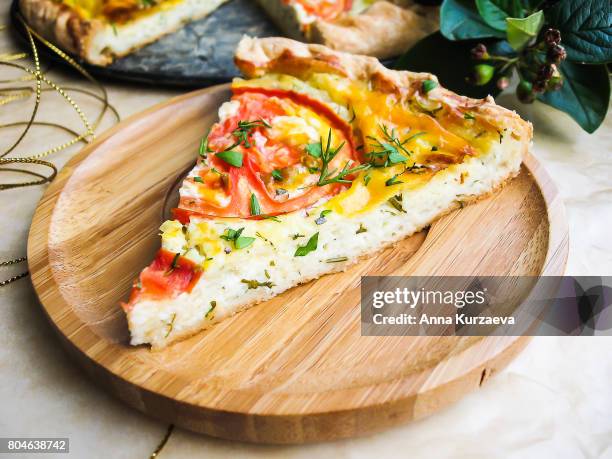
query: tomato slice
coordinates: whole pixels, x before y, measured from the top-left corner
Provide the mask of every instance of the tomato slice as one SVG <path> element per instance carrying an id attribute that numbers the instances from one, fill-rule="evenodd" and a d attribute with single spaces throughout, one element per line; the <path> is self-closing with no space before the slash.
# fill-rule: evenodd
<path id="1" fill-rule="evenodd" d="M 164 249 L 160 249 L 152 263 L 142 271 L 138 280 L 132 289 L 128 303 L 121 305 L 127 310 L 138 300 L 143 298 L 154 299 L 161 299 L 177 295 L 183 292 L 190 292 L 200 277 L 202 272 L 198 266 L 187 258 L 181 257 Z"/>
<path id="2" fill-rule="evenodd" d="M 350 10 L 352 4 L 352 0 L 294 0 L 299 4 L 300 4 L 307 13 L 318 17 L 325 20 L 332 20 L 338 17 L 342 12 Z"/>
<path id="3" fill-rule="evenodd" d="M 351 127 L 326 105 L 301 94 L 284 90 L 257 88 L 235 88 L 227 117 L 213 126 L 208 136 L 209 152 L 206 159 L 200 160 L 188 178 L 184 181 L 178 208 L 174 210 L 174 217 L 185 224 L 191 216 L 259 218 L 263 215 L 277 215 L 308 207 L 341 191 L 346 186 L 341 184 L 317 185 L 320 175 L 321 160 L 307 151 L 307 146 L 325 148 L 331 132 L 330 148 L 340 149 L 329 165 L 329 171 L 341 169 L 349 160 L 356 165 L 359 158 L 353 144 Z M 260 216 L 253 212 L 253 200 L 258 204 Z"/>

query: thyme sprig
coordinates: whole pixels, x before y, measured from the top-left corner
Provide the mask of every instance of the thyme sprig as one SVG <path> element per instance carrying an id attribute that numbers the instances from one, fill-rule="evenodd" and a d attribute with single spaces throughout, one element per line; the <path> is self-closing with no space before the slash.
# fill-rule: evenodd
<path id="1" fill-rule="evenodd" d="M 379 128 L 382 134 L 382 140 L 372 136 L 365 136 L 370 142 L 370 151 L 365 154 L 372 167 L 388 167 L 392 165 L 406 162 L 412 154 L 405 146 L 408 142 L 421 135 L 426 134 L 423 132 L 418 132 L 402 140 L 397 136 L 394 127 L 390 130 L 383 124 L 379 124 Z"/>
<path id="2" fill-rule="evenodd" d="M 306 151 L 310 156 L 321 159 L 320 175 L 316 185 L 323 186 L 335 183 L 346 183 L 348 184 L 352 182 L 347 177 L 363 170 L 370 168 L 370 164 L 362 164 L 352 168 L 353 160 L 348 160 L 340 171 L 333 169 L 329 169 L 330 164 L 344 146 L 346 142 L 341 142 L 339 146 L 332 148 L 332 131 L 330 127 L 327 139 L 324 147 L 322 136 L 318 143 L 307 144 Z"/>
<path id="3" fill-rule="evenodd" d="M 251 148 L 250 136 L 255 128 L 260 127 L 271 128 L 271 125 L 261 118 L 260 119 L 251 121 L 246 121 L 242 120 L 238 121 L 238 126 L 232 133 L 233 136 L 236 137 L 237 141 L 235 144 L 229 147 L 224 151 L 230 150 L 242 144 L 246 148 Z"/>

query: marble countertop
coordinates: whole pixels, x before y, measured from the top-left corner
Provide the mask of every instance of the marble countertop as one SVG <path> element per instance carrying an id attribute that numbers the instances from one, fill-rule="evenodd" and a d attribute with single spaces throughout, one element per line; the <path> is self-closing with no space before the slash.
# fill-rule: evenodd
<path id="1" fill-rule="evenodd" d="M 612 458 L 612 338 L 542 338 L 534 338 L 525 351 L 502 372 L 477 391 L 447 409 L 427 419 L 364 438 L 301 446 L 262 446 L 223 441 L 176 429 L 159 458 L 225 457 L 340 458 L 380 457 L 525 458 Z M 70 437 L 70 458 L 148 458 L 165 434 L 167 425 L 151 419 L 121 404 L 93 384 L 65 355 L 39 307 L 28 277 L 0 289 L 0 437 Z M 519 107 L 509 95 L 498 100 L 532 121 L 535 127 L 534 153 L 550 173 L 565 201 L 570 231 L 570 248 L 567 273 L 574 275 L 612 275 L 612 115 L 594 135 L 587 135 L 565 115 L 540 104 Z M 43 186 L 0 191 L 0 261 L 24 255 L 30 222 Z M 110 100 L 123 118 L 179 93 L 173 90 L 141 87 L 105 82 Z M 60 97 L 44 92 L 39 120 L 59 120 L 80 130 L 79 119 Z M 66 135 L 51 129 L 39 128 L 25 139 L 17 153 L 23 156 L 67 140 Z M 0 124 L 27 118 L 32 100 L 0 106 Z M 50 76 L 61 85 L 87 87 L 76 75 L 52 69 Z M 91 119 L 96 117 L 99 104 L 87 95 L 75 93 L 75 99 Z M 19 50 L 6 29 L 0 32 L 0 54 Z M 51 156 L 54 163 L 61 166 L 81 147 L 77 146 Z M 18 131 L 1 130 L 0 150 L 5 151 Z M 23 270 L 23 265 L 0 269 L 0 281 Z M 0 66 L 1 80 L 17 75 Z M 98 132 L 112 124 L 112 116 L 106 116 Z M 10 2 L 0 2 L 2 18 Z"/>

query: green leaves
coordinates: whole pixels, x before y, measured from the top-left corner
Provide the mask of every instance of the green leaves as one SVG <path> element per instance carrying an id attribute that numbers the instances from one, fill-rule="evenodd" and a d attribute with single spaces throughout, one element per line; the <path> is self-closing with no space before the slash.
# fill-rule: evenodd
<path id="1" fill-rule="evenodd" d="M 228 164 L 235 167 L 242 167 L 243 161 L 243 153 L 236 151 L 231 150 L 227 151 L 216 153 L 216 157 L 222 160 Z"/>
<path id="2" fill-rule="evenodd" d="M 283 180 L 283 176 L 281 171 L 277 169 L 274 169 L 271 174 L 274 180 L 277 181 L 281 181 Z"/>
<path id="3" fill-rule="evenodd" d="M 523 19 L 506 17 L 507 29 L 507 39 L 511 47 L 516 50 L 523 48 L 531 40 L 538 35 L 544 23 L 544 12 L 539 11 Z"/>
<path id="4" fill-rule="evenodd" d="M 424 38 L 414 46 L 395 63 L 394 68 L 399 69 L 406 69 L 417 72 L 429 72 L 437 75 L 441 85 L 461 94 L 476 98 L 482 98 L 490 94 L 494 96 L 500 92 L 493 81 L 483 86 L 475 86 L 467 82 L 465 78 L 470 75 L 473 69 L 473 64 L 469 57 L 470 51 L 479 41 L 474 40 L 458 41 L 451 41 L 444 37 L 439 31 Z M 490 42 L 484 41 L 488 47 Z M 437 56 L 433 60 L 432 56 Z"/>
<path id="5" fill-rule="evenodd" d="M 250 212 L 251 216 L 257 216 L 261 214 L 261 210 L 260 205 L 255 194 L 251 192 L 250 201 Z"/>
<path id="6" fill-rule="evenodd" d="M 430 91 L 436 88 L 439 85 L 434 81 L 429 79 L 422 81 L 422 89 L 425 94 L 426 94 Z"/>
<path id="7" fill-rule="evenodd" d="M 610 94 L 610 82 L 606 65 L 576 65 L 581 64 L 610 64 L 612 60 L 612 10 L 609 0 L 561 0 L 553 1 L 531 0 L 443 0 L 440 16 L 440 31 L 423 39 L 396 62 L 395 68 L 436 74 L 441 84 L 459 93 L 476 98 L 482 98 L 488 94 L 495 95 L 508 86 L 512 73 L 518 71 L 520 80 L 515 93 L 522 103 L 531 103 L 536 99 L 567 113 L 587 132 L 594 132 L 601 124 L 607 113 Z"/>
<path id="8" fill-rule="evenodd" d="M 544 93 L 537 96 L 539 100 L 568 114 L 587 132 L 592 133 L 600 126 L 606 116 L 610 95 L 610 83 L 606 66 L 583 65 L 567 62 L 563 62 L 560 66 L 560 70 L 565 80 L 563 86 L 557 91 Z"/>
<path id="9" fill-rule="evenodd" d="M 476 0 L 476 5 L 479 13 L 482 18 L 487 24 L 495 29 L 502 31 L 506 31 L 507 26 L 506 21 L 506 17 L 522 18 L 525 14 L 525 10 L 519 0 Z"/>
<path id="10" fill-rule="evenodd" d="M 473 2 L 468 0 L 445 0 L 442 5 L 440 13 L 441 32 L 443 36 L 451 40 L 461 40 L 494 37 L 501 38 L 505 38 L 505 33 L 487 24 L 473 7 Z"/>
<path id="11" fill-rule="evenodd" d="M 322 141 L 318 143 L 313 143 L 307 144 L 305 149 L 307 153 L 311 156 L 316 158 L 320 158 L 322 154 Z"/>
<path id="12" fill-rule="evenodd" d="M 318 239 L 319 231 L 312 236 L 304 246 L 299 246 L 296 250 L 294 256 L 296 257 L 300 256 L 305 256 L 310 253 L 316 250 L 318 245 Z"/>
<path id="13" fill-rule="evenodd" d="M 233 243 L 235 249 L 239 250 L 250 246 L 256 239 L 253 237 L 242 236 L 243 228 L 236 230 L 227 227 L 225 234 L 221 235 L 220 238 L 229 242 Z"/>
<path id="14" fill-rule="evenodd" d="M 604 63 L 612 61 L 612 8 L 610 8 L 609 0 L 561 0 L 546 11 L 547 22 L 561 32 L 562 43 L 566 50 L 568 61 L 588 63 Z"/>

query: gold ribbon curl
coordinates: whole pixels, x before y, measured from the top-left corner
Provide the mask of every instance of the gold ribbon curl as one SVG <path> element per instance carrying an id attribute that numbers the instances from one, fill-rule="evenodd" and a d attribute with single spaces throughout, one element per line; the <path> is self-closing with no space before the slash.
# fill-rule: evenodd
<path id="1" fill-rule="evenodd" d="M 95 138 L 95 132 L 108 112 L 112 113 L 116 121 L 121 120 L 117 110 L 109 103 L 106 89 L 85 70 L 82 66 L 56 46 L 30 28 L 21 15 L 17 18 L 25 29 L 31 53 L 0 53 L 0 66 L 11 67 L 26 74 L 11 80 L 0 80 L 0 84 L 19 84 L 12 87 L 0 88 L 0 106 L 29 100 L 34 96 L 34 105 L 27 120 L 0 124 L 0 129 L 23 127 L 16 139 L 9 147 L 0 153 L 0 173 L 13 173 L 29 177 L 14 183 L 0 183 L 0 191 L 46 184 L 54 180 L 58 171 L 56 166 L 45 158 L 78 143 L 88 143 Z M 61 87 L 47 77 L 47 70 L 42 71 L 36 41 L 41 43 L 70 65 L 95 86 L 97 93 L 89 90 L 73 87 Z M 86 129 L 81 133 L 57 123 L 36 120 L 43 92 L 57 92 L 75 111 Z M 22 156 L 9 156 L 22 142 L 33 127 L 51 127 L 71 135 L 70 140 L 42 151 Z M 102 103 L 102 107 L 92 125 L 79 106 L 67 92 L 76 92 L 93 98 Z M 28 275 L 27 271 L 0 281 L 0 288 Z M 0 268 L 14 265 L 26 261 L 26 257 L 21 257 L 6 261 L 0 261 Z M 30 56 L 33 59 L 33 69 L 18 62 Z M 46 174 L 30 170 L 31 165 L 41 166 L 49 170 Z M 24 86 L 28 82 L 34 82 L 34 86 Z M 4 30 L 6 26 L 0 26 L 0 30 Z"/>

